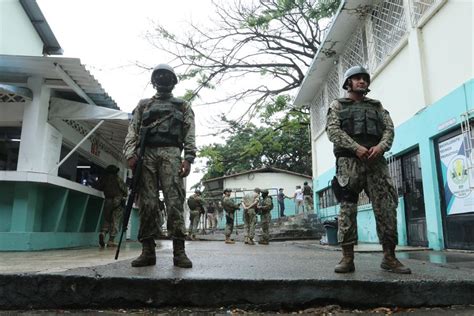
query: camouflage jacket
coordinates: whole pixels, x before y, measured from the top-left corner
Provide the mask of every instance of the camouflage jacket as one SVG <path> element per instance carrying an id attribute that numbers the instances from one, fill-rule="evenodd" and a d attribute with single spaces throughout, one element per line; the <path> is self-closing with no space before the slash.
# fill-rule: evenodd
<path id="1" fill-rule="evenodd" d="M 273 202 L 271 197 L 269 195 L 262 200 L 260 201 L 258 209 L 263 214 L 269 213 L 273 208 Z"/>
<path id="2" fill-rule="evenodd" d="M 329 139 L 335 146 L 347 149 L 354 152 L 358 149 L 359 144 L 344 131 L 341 129 L 341 122 L 339 117 L 339 113 L 342 108 L 341 104 L 338 100 L 334 100 L 330 105 L 327 115 L 326 131 Z M 381 139 L 378 145 L 379 145 L 384 152 L 389 150 L 392 145 L 394 137 L 394 128 L 392 120 L 388 111 L 384 109 L 379 102 L 383 115 L 383 121 L 385 128 Z M 372 99 L 365 98 L 364 101 L 376 101 Z"/>
<path id="3" fill-rule="evenodd" d="M 99 180 L 96 186 L 96 189 L 103 191 L 106 198 L 125 197 L 127 196 L 127 189 L 124 182 L 115 174 L 104 174 Z"/>
<path id="4" fill-rule="evenodd" d="M 141 99 L 133 112 L 133 116 L 129 126 L 123 149 L 123 153 L 126 160 L 136 156 L 139 144 L 139 137 L 142 120 L 143 112 L 149 108 L 152 104 L 154 99 L 162 99 L 164 97 L 158 93 L 150 99 Z M 185 159 L 192 163 L 196 155 L 195 132 L 195 126 L 194 113 L 188 103 L 185 103 L 183 117 L 184 115 L 184 141 L 183 145 L 184 153 L 184 159 Z M 172 95 L 170 94 L 165 97 L 172 97 Z"/>
<path id="5" fill-rule="evenodd" d="M 222 199 L 222 204 L 226 212 L 232 212 L 239 209 L 240 207 L 239 205 L 235 203 L 234 199 L 233 199 L 230 197 L 224 196 L 223 201 Z"/>

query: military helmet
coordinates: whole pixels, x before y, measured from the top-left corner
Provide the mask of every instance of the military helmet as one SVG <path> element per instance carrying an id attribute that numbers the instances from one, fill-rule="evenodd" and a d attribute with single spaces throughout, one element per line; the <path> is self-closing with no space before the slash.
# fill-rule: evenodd
<path id="1" fill-rule="evenodd" d="M 262 195 L 268 195 L 269 193 L 268 189 L 262 189 L 261 191 Z"/>
<path id="2" fill-rule="evenodd" d="M 120 169 L 116 166 L 112 164 L 110 165 L 108 165 L 105 170 L 108 173 L 113 174 L 117 173 Z"/>
<path id="3" fill-rule="evenodd" d="M 223 193 L 230 192 L 232 192 L 232 190 L 228 188 L 227 188 L 223 190 Z"/>
<path id="4" fill-rule="evenodd" d="M 354 66 L 350 68 L 344 73 L 343 83 L 342 88 L 346 90 L 347 90 L 347 87 L 348 79 L 355 75 L 360 74 L 365 74 L 367 75 L 369 80 L 368 83 L 370 86 L 370 75 L 369 73 L 364 67 L 360 66 Z"/>
<path id="5" fill-rule="evenodd" d="M 166 91 L 171 91 L 178 81 L 177 77 L 172 67 L 166 64 L 158 64 L 153 70 L 151 77 L 151 82 L 156 89 Z"/>
<path id="6" fill-rule="evenodd" d="M 201 191 L 197 189 L 193 192 L 196 194 L 197 194 L 201 195 Z"/>

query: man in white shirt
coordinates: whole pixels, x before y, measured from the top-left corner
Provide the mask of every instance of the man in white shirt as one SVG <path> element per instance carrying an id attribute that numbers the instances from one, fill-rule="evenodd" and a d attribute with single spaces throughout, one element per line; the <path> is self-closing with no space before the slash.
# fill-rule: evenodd
<path id="1" fill-rule="evenodd" d="M 296 188 L 293 199 L 294 199 L 295 203 L 295 214 L 299 214 L 300 209 L 303 209 L 304 199 L 303 191 L 302 190 L 300 185 L 297 185 Z"/>

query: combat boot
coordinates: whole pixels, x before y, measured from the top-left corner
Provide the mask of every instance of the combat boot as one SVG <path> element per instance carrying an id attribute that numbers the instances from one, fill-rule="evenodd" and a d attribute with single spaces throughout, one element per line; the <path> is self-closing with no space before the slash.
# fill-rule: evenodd
<path id="1" fill-rule="evenodd" d="M 411 274 L 411 270 L 407 267 L 405 266 L 396 258 L 395 253 L 395 247 L 397 247 L 393 244 L 383 244 L 383 250 L 384 256 L 380 266 L 381 268 L 390 272 L 396 273 L 399 274 Z"/>
<path id="2" fill-rule="evenodd" d="M 114 242 L 114 240 L 115 236 L 110 236 L 108 241 L 107 243 L 107 247 L 109 248 L 113 248 L 118 246 L 118 244 Z"/>
<path id="3" fill-rule="evenodd" d="M 142 252 L 140 256 L 136 259 L 131 262 L 132 267 L 141 267 L 155 265 L 156 263 L 155 241 L 151 238 L 143 240 L 142 245 Z"/>
<path id="4" fill-rule="evenodd" d="M 355 271 L 354 258 L 354 245 L 343 245 L 342 248 L 343 257 L 339 263 L 335 267 L 335 272 L 338 273 L 346 273 L 353 272 Z"/>
<path id="5" fill-rule="evenodd" d="M 249 237 L 245 237 L 244 239 L 244 243 L 247 244 L 249 243 Z"/>
<path id="6" fill-rule="evenodd" d="M 248 238 L 248 245 L 255 245 L 255 241 L 254 243 L 253 238 Z"/>
<path id="7" fill-rule="evenodd" d="M 231 237 L 226 237 L 225 242 L 227 244 L 235 244 L 235 241 L 231 239 L 229 238 Z"/>
<path id="8" fill-rule="evenodd" d="M 259 240 L 259 242 L 258 243 L 262 245 L 269 245 L 269 241 L 263 240 Z"/>
<path id="9" fill-rule="evenodd" d="M 104 232 L 100 232 L 99 237 L 99 244 L 100 248 L 104 248 L 105 246 L 105 234 Z"/>
<path id="10" fill-rule="evenodd" d="M 177 266 L 183 268 L 192 268 L 192 263 L 185 253 L 185 244 L 184 239 L 173 239 L 173 262 L 174 266 Z"/>

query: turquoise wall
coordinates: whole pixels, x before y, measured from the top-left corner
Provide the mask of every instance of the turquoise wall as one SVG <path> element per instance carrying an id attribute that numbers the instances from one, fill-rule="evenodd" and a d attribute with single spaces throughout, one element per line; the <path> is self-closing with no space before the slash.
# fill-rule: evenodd
<path id="1" fill-rule="evenodd" d="M 418 147 L 420 152 L 420 159 L 422 168 L 423 188 L 429 247 L 437 250 L 444 249 L 444 241 L 442 225 L 442 214 L 436 165 L 434 140 L 450 131 L 460 128 L 461 114 L 473 109 L 474 85 L 474 80 L 471 79 L 438 101 L 420 111 L 413 117 L 396 128 L 394 144 L 391 149 L 392 155 L 399 155 Z M 358 233 L 360 242 L 378 242 L 375 231 L 375 223 L 373 213 L 370 207 L 363 206 L 358 209 Z M 399 239 L 399 244 L 406 245 L 407 241 L 404 204 L 401 198 L 397 212 Z M 314 192 L 320 191 L 328 187 L 328 183 L 333 177 L 335 172 L 334 168 L 323 174 L 313 181 Z M 336 208 L 332 208 L 316 210 L 323 220 L 334 217 L 337 213 Z M 320 205 L 315 198 L 315 209 Z M 447 127 L 446 122 L 452 121 Z"/>
<path id="2" fill-rule="evenodd" d="M 82 246 L 97 245 L 98 233 L 102 223 L 102 216 L 103 198 L 45 183 L 21 182 L 10 182 L 0 182 L 0 251 L 21 251 L 76 247 Z"/>

